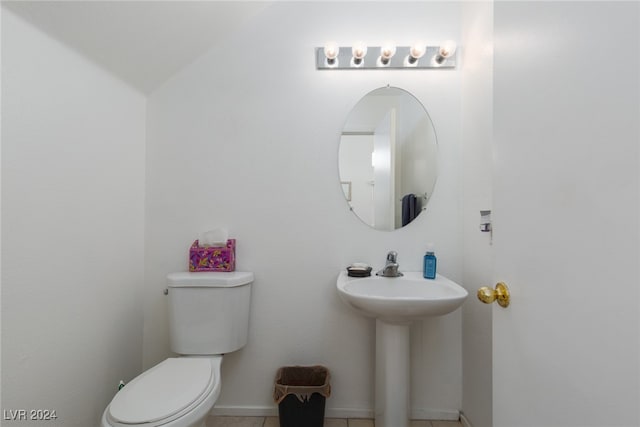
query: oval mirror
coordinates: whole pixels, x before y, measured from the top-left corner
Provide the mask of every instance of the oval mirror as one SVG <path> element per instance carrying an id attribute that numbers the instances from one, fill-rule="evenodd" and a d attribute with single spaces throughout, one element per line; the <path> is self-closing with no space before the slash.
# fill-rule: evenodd
<path id="1" fill-rule="evenodd" d="M 411 222 L 424 210 L 434 188 L 437 177 L 437 142 L 433 124 L 425 108 L 413 95 L 403 89 L 392 87 L 383 87 L 368 93 L 358 102 L 348 116 L 342 132 L 339 147 L 339 174 L 343 191 L 350 208 L 363 222 L 378 230 L 395 230 Z"/>

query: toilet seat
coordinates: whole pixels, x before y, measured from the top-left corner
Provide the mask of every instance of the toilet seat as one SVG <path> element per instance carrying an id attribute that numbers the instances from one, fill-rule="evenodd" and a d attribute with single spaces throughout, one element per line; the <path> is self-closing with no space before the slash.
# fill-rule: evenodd
<path id="1" fill-rule="evenodd" d="M 108 408 L 107 418 L 110 425 L 117 426 L 143 425 L 149 427 L 164 425 L 191 412 L 211 395 L 212 391 L 219 390 L 219 375 L 222 356 L 210 357 L 187 357 L 169 358 L 138 376 L 117 393 Z"/>

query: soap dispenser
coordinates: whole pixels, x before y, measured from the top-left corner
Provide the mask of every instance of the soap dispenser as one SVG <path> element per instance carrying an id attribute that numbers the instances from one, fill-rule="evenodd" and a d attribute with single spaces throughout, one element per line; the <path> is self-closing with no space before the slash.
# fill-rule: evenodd
<path id="1" fill-rule="evenodd" d="M 423 273 L 423 277 L 427 279 L 435 279 L 436 275 L 437 259 L 434 252 L 433 245 L 429 244 L 427 248 L 426 254 L 424 256 Z"/>

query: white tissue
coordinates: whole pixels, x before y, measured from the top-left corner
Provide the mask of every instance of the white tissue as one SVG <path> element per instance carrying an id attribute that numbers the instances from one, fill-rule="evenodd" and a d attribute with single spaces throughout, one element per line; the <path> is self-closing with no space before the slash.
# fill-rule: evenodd
<path id="1" fill-rule="evenodd" d="M 218 228 L 201 233 L 199 240 L 199 247 L 222 247 L 226 246 L 228 238 L 228 231 L 224 228 Z"/>

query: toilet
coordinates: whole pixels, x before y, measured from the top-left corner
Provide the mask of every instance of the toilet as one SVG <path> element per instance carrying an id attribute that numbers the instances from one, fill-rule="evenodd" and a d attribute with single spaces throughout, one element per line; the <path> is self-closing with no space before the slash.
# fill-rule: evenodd
<path id="1" fill-rule="evenodd" d="M 167 275 L 171 350 L 181 356 L 169 358 L 144 372 L 126 384 L 114 397 L 103 413 L 101 427 L 161 426 L 166 427 L 204 427 L 206 418 L 218 398 L 221 388 L 221 365 L 224 354 L 238 350 L 246 344 L 248 333 L 250 296 L 253 272 L 178 272 Z"/>

